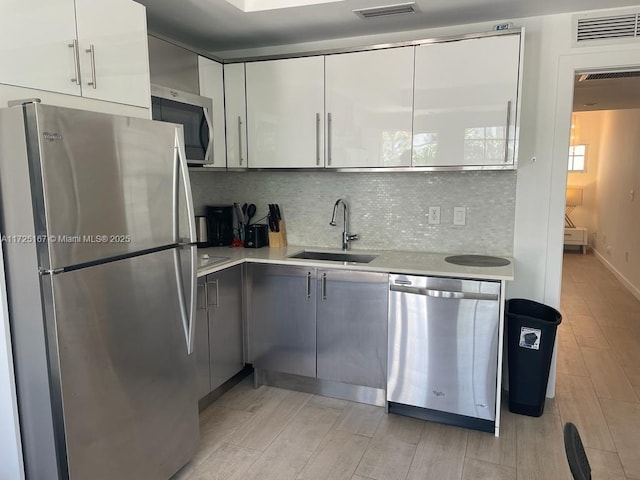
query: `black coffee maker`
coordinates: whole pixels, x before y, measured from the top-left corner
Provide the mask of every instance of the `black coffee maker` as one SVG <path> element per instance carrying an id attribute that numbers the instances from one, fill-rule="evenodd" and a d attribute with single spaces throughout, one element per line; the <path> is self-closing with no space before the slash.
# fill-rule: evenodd
<path id="1" fill-rule="evenodd" d="M 224 205 L 222 206 L 207 206 L 206 211 L 208 220 L 209 238 L 209 245 L 213 247 L 218 246 L 228 246 L 232 244 L 233 238 L 233 205 Z"/>

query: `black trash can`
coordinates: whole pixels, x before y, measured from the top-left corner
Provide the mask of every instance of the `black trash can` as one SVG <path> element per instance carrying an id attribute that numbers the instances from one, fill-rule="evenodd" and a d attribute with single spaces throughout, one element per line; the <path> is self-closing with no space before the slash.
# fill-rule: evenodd
<path id="1" fill-rule="evenodd" d="M 552 307 L 528 299 L 511 299 L 506 302 L 507 339 L 508 345 L 509 400 L 509 410 L 515 413 L 538 417 L 543 413 L 550 367 L 555 340 L 557 327 L 562 322 L 562 315 Z"/>

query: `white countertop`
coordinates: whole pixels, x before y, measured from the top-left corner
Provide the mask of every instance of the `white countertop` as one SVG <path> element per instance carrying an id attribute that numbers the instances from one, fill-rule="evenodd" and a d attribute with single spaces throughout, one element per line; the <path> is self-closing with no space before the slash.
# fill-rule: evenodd
<path id="1" fill-rule="evenodd" d="M 290 246 L 278 248 L 265 247 L 256 249 L 237 247 L 198 248 L 198 277 L 203 276 L 245 262 L 270 263 L 313 267 L 420 275 L 441 276 L 490 280 L 513 280 L 514 276 L 513 258 L 504 257 L 511 261 L 509 265 L 498 267 L 474 267 L 457 265 L 445 262 L 444 258 L 450 255 L 459 254 L 465 252 L 432 253 L 426 252 L 351 250 L 348 253 L 378 255 L 373 261 L 365 264 L 287 258 L 291 255 L 304 250 L 338 253 L 342 251 L 337 250 L 299 246 Z M 203 259 L 203 255 L 208 255 L 209 259 Z M 222 258 L 225 260 L 215 261 Z"/>

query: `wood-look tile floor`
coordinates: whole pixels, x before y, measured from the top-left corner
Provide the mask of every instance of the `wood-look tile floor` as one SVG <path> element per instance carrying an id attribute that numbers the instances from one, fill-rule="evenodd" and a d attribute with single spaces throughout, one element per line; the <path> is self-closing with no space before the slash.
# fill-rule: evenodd
<path id="1" fill-rule="evenodd" d="M 415 480 L 420 479 L 491 480 L 570 479 L 562 438 L 562 425 L 568 421 L 575 423 L 581 433 L 592 468 L 594 479 L 640 480 L 640 302 L 625 290 L 592 254 L 566 253 L 564 259 L 562 305 L 563 321 L 558 331 L 557 396 L 547 400 L 543 417 L 535 418 L 513 414 L 503 407 L 500 439 L 484 433 L 384 413 L 382 408 L 264 386 L 254 390 L 251 379 L 246 379 L 201 413 L 201 446 L 194 459 L 174 476 L 174 480 L 232 480 L 236 479 L 311 480 Z"/>

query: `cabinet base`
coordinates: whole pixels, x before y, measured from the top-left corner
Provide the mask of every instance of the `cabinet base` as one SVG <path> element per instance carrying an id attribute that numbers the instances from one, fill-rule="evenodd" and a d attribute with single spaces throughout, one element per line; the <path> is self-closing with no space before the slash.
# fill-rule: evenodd
<path id="1" fill-rule="evenodd" d="M 245 378 L 252 374 L 254 368 L 247 363 L 242 370 L 232 377 L 219 387 L 203 397 L 199 399 L 198 404 L 199 411 L 201 412 L 209 406 Z"/>
<path id="2" fill-rule="evenodd" d="M 386 391 L 382 389 L 343 383 L 315 378 L 264 370 L 260 370 L 256 368 L 254 371 L 254 384 L 257 388 L 260 385 L 265 385 L 340 399 L 384 407 L 386 403 Z"/>

